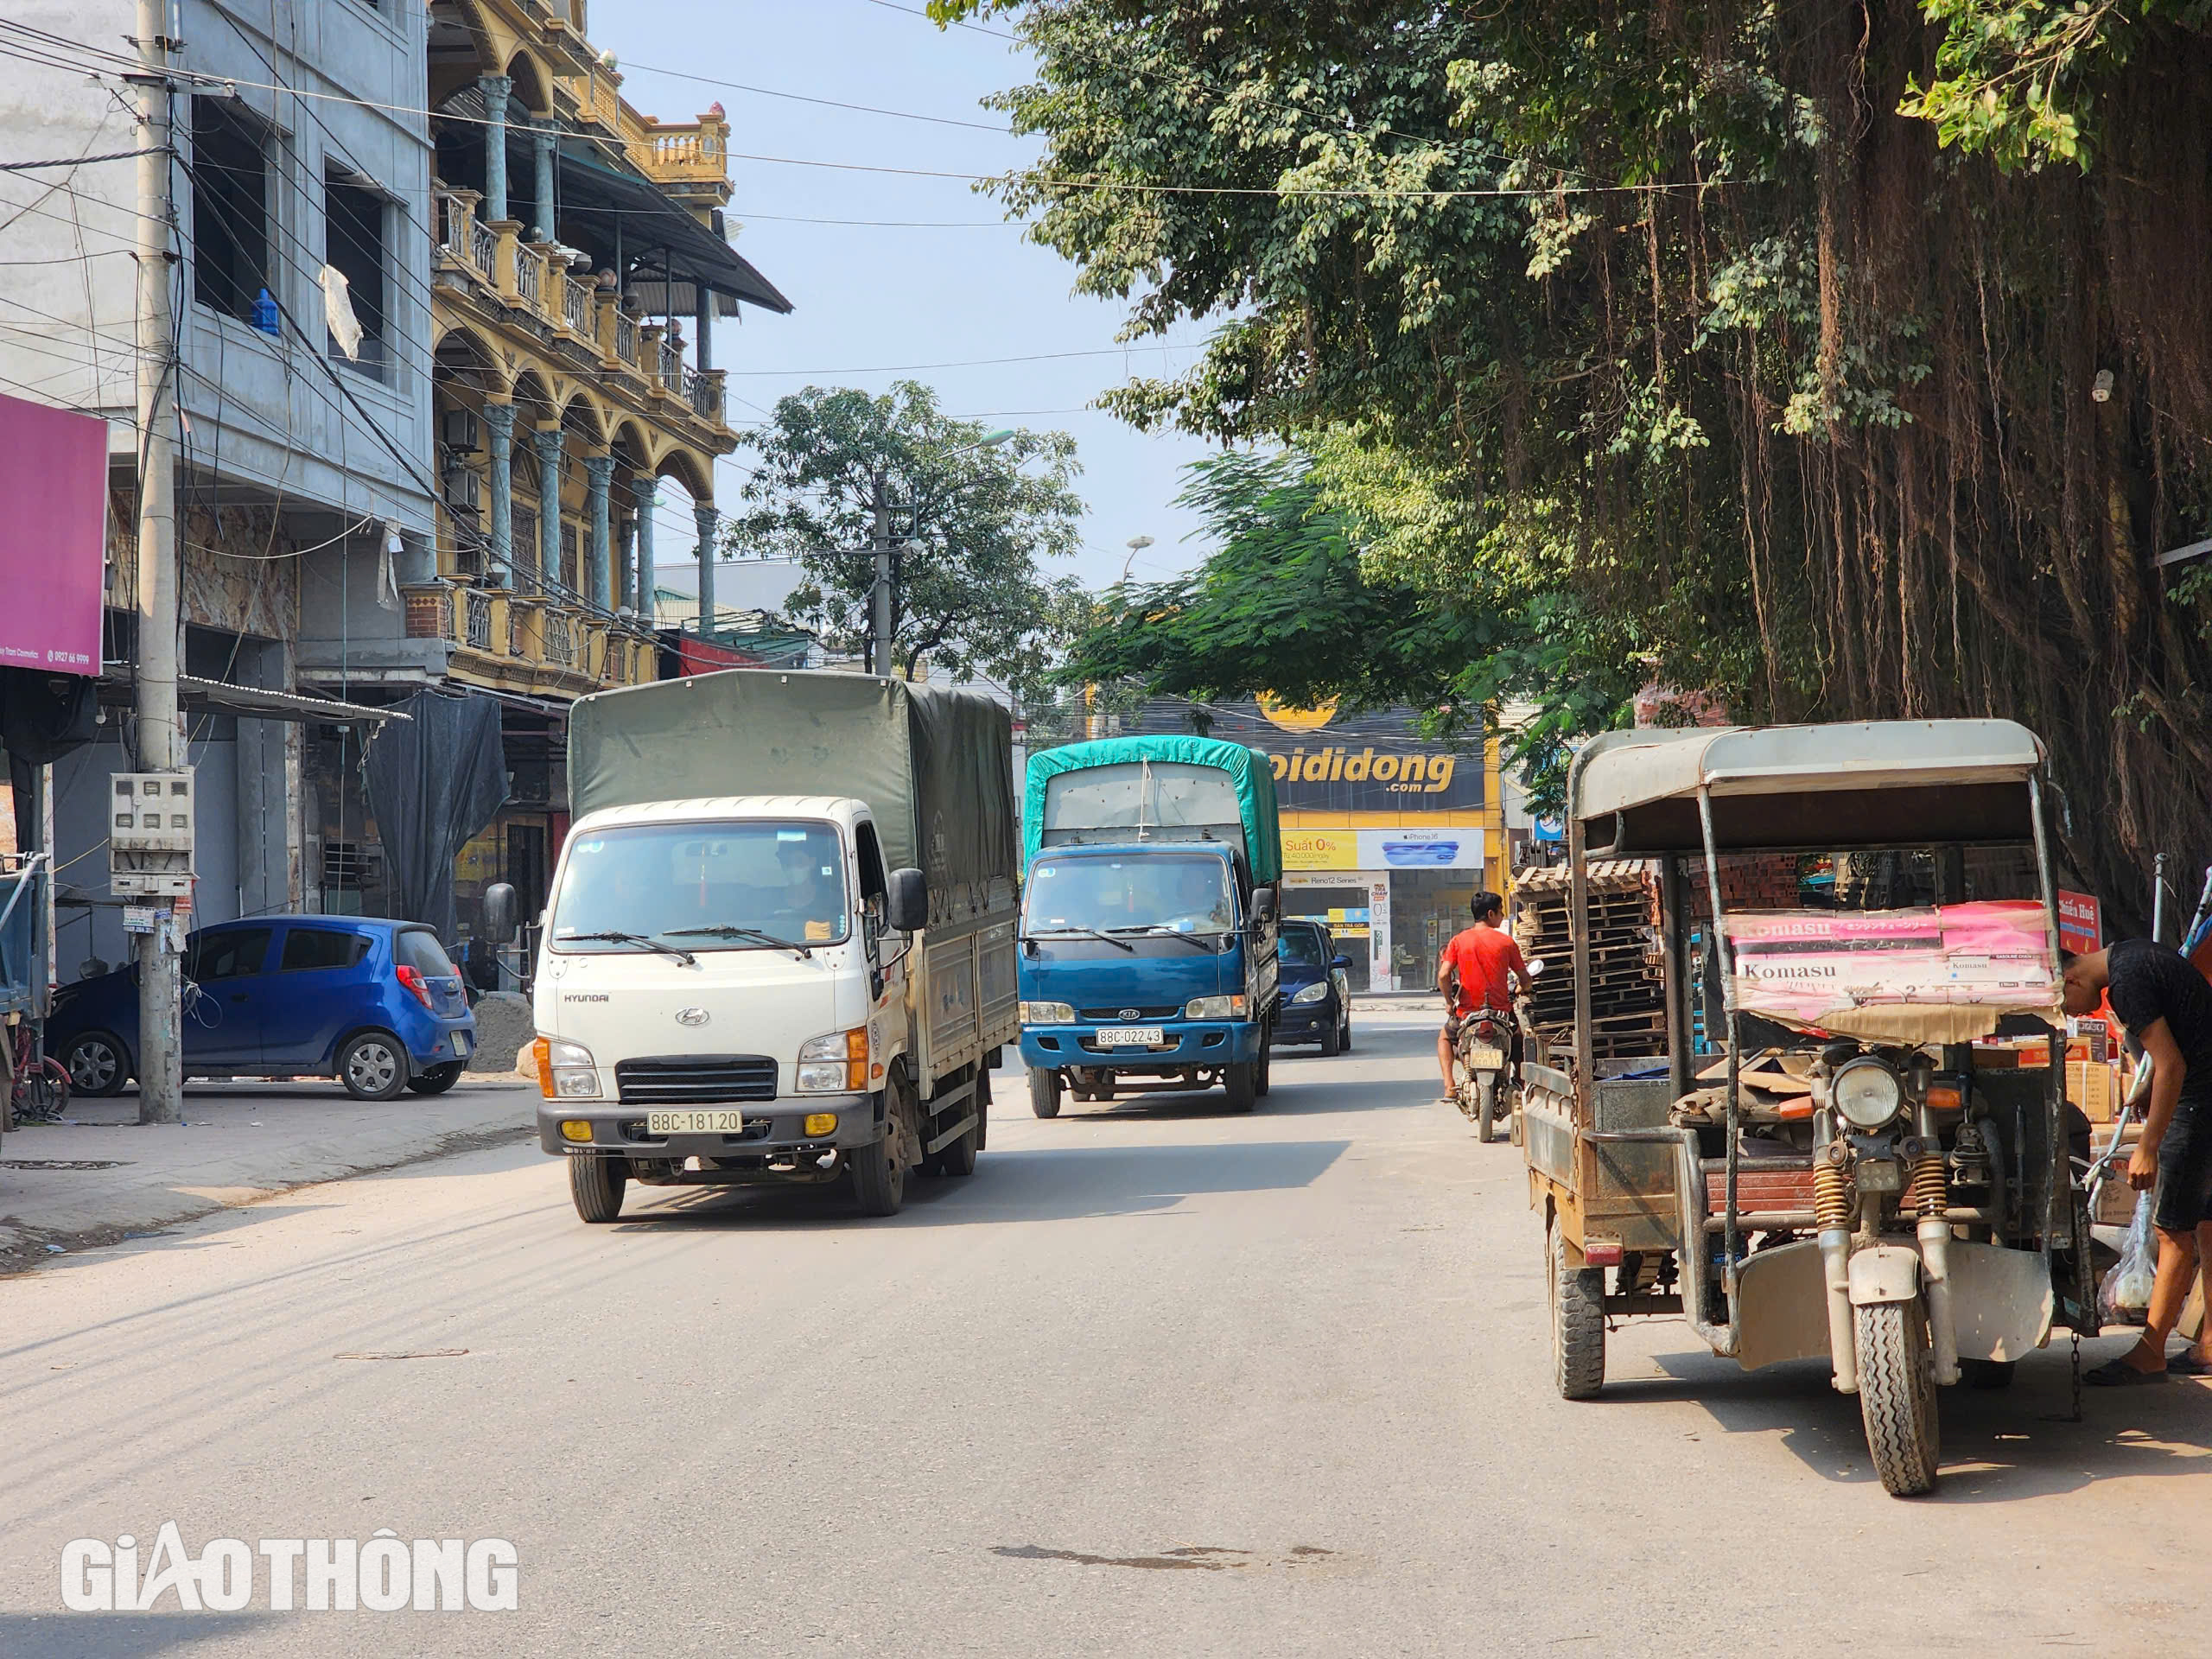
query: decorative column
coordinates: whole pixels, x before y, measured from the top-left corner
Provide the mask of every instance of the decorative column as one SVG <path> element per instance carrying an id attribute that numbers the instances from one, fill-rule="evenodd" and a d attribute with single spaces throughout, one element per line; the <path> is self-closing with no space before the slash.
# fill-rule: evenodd
<path id="1" fill-rule="evenodd" d="M 582 585 L 588 603 L 612 613 L 614 608 L 611 575 L 611 551 L 609 488 L 616 459 L 612 454 L 601 453 L 582 457 L 587 482 L 586 512 L 588 542 Z"/>
<path id="2" fill-rule="evenodd" d="M 537 427 L 531 435 L 540 465 L 539 543 L 537 568 L 542 588 L 558 581 L 561 563 L 561 474 L 563 431 L 558 425 Z"/>
<path id="3" fill-rule="evenodd" d="M 512 92 L 512 78 L 488 74 L 478 79 L 486 106 L 484 218 L 488 221 L 506 220 L 509 210 L 506 142 L 507 106 Z"/>
<path id="4" fill-rule="evenodd" d="M 714 567 L 718 512 L 711 501 L 695 504 L 695 519 L 698 531 L 697 555 L 699 562 L 699 631 L 703 637 L 714 627 L 717 613 L 714 592 Z"/>
<path id="5" fill-rule="evenodd" d="M 490 533 L 489 577 L 499 586 L 510 586 L 512 556 L 512 443 L 516 410 L 512 401 L 487 401 L 484 412 L 486 429 L 489 464 Z"/>
<path id="6" fill-rule="evenodd" d="M 612 609 L 634 608 L 633 601 L 635 591 L 633 552 L 636 521 L 633 512 L 624 512 L 615 516 L 615 531 Z"/>
<path id="7" fill-rule="evenodd" d="M 636 585 L 636 606 L 641 619 L 648 628 L 657 626 L 655 613 L 656 576 L 654 568 L 654 513 L 657 505 L 658 478 L 642 474 L 632 480 L 632 493 L 637 522 Z"/>
<path id="8" fill-rule="evenodd" d="M 543 244 L 554 242 L 555 143 L 557 131 L 549 119 L 531 127 L 535 153 L 536 196 L 533 239 Z"/>

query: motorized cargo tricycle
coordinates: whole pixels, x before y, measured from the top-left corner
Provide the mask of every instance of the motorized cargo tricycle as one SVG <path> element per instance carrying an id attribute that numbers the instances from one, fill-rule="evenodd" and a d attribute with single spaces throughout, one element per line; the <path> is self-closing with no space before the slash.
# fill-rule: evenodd
<path id="1" fill-rule="evenodd" d="M 1522 1122 L 1532 1202 L 1547 1217 L 1556 1386 L 1566 1398 L 1594 1397 L 1604 1385 L 1607 1322 L 1636 1316 L 1683 1317 L 1713 1351 L 1752 1370 L 1794 1359 L 1825 1358 L 1839 1391 L 1858 1395 L 1874 1469 L 1893 1495 L 1929 1491 L 1938 1473 L 1938 1389 L 1962 1381 L 1995 1387 L 2061 1323 L 2094 1334 L 2088 1220 L 2069 1148 L 2059 1009 L 2056 904 L 2042 744 L 2009 721 L 1933 721 L 1790 728 L 1636 730 L 1595 738 L 1572 765 L 1567 830 L 1575 1020 L 1570 1052 L 1523 1065 Z M 1656 879 L 1666 1052 L 1599 1061 L 1587 872 L 1592 860 L 1644 859 Z M 1847 874 L 1829 888 L 1798 880 L 1812 860 Z"/>

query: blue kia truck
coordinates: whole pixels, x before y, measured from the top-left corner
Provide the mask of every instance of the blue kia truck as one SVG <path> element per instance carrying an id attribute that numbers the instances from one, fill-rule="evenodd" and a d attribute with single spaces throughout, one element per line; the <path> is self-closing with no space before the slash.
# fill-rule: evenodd
<path id="1" fill-rule="evenodd" d="M 1192 735 L 1114 738 L 1048 750 L 1029 759 L 1024 798 L 1025 879 L 1018 966 L 1024 1055 L 1035 1115 L 1056 1117 L 1065 1091 L 1080 1101 L 1112 1099 L 1123 1082 L 1165 1080 L 1195 1089 L 1221 1084 L 1231 1111 L 1248 1112 L 1268 1089 L 1268 1044 L 1278 1010 L 1277 920 L 1281 857 L 1274 780 L 1267 756 L 1239 745 Z"/>

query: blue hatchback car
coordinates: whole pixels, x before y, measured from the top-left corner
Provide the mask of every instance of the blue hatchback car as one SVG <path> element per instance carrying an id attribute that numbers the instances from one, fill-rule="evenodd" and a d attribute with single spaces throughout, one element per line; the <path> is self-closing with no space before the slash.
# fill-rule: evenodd
<path id="1" fill-rule="evenodd" d="M 1281 1002 L 1273 1039 L 1276 1045 L 1318 1041 L 1324 1057 L 1333 1057 L 1351 1049 L 1351 1035 L 1347 970 L 1351 959 L 1338 952 L 1331 931 L 1319 921 L 1294 918 L 1282 920 L 1277 941 Z"/>
<path id="2" fill-rule="evenodd" d="M 316 915 L 259 917 L 211 926 L 190 935 L 184 960 L 183 1068 L 188 1077 L 334 1075 L 357 1098 L 386 1100 L 406 1090 L 439 1094 L 456 1082 L 474 1045 L 474 1023 L 460 974 L 430 927 L 397 920 Z M 134 966 L 58 988 L 46 1034 L 47 1051 L 63 1060 L 79 1095 L 113 1096 L 136 1074 L 139 1038 L 137 975 Z"/>

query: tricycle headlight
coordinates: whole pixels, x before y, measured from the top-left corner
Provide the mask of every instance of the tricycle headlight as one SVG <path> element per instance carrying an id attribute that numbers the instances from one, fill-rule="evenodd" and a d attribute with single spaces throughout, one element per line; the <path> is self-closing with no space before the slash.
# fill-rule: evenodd
<path id="1" fill-rule="evenodd" d="M 1839 1067 L 1829 1084 L 1829 1099 L 1849 1125 L 1865 1133 L 1879 1129 L 1896 1118 L 1904 1106 L 1904 1092 L 1897 1076 L 1885 1063 L 1873 1057 L 1861 1057 Z"/>
<path id="2" fill-rule="evenodd" d="M 1247 1014 L 1248 1000 L 1244 995 L 1203 996 L 1192 999 L 1185 1007 L 1185 1018 L 1192 1020 L 1244 1019 Z"/>
<path id="3" fill-rule="evenodd" d="M 1072 1023 L 1076 1017 L 1074 1007 L 1065 1002 L 1040 1001 L 1023 1001 L 1020 1006 L 1020 1019 L 1024 1025 L 1051 1025 Z"/>
<path id="4" fill-rule="evenodd" d="M 1330 983 L 1325 981 L 1308 985 L 1297 991 L 1290 1000 L 1295 1004 L 1308 1004 L 1319 1002 L 1325 999 L 1331 988 Z"/>

